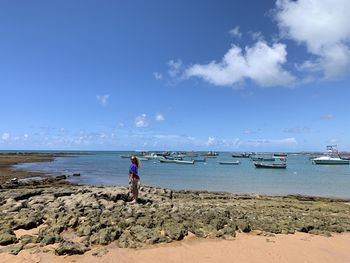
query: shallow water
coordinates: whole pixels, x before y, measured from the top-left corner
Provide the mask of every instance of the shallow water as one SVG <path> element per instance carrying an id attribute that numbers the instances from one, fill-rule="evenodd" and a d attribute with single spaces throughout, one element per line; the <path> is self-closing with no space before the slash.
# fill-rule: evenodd
<path id="1" fill-rule="evenodd" d="M 220 153 L 219 158 L 208 158 L 206 163 L 199 162 L 194 165 L 183 165 L 171 163 L 160 163 L 156 160 L 143 161 L 139 170 L 142 183 L 146 184 L 174 189 L 185 189 L 198 190 L 221 191 L 240 193 L 251 193 L 281 195 L 290 194 L 297 194 L 334 197 L 350 198 L 350 165 L 313 165 L 306 155 L 287 155 L 287 169 L 256 169 L 251 159 L 243 159 L 232 158 L 230 153 Z M 17 165 L 15 169 L 28 169 L 32 171 L 41 171 L 53 174 L 71 174 L 75 172 L 82 173 L 80 177 L 69 177 L 71 181 L 83 184 L 106 185 L 127 185 L 128 177 L 129 159 L 124 159 L 119 156 L 128 152 L 93 152 L 89 155 L 82 155 L 75 157 L 60 157 L 49 163 L 30 163 Z M 240 165 L 220 165 L 218 161 L 232 161 L 241 160 Z"/>

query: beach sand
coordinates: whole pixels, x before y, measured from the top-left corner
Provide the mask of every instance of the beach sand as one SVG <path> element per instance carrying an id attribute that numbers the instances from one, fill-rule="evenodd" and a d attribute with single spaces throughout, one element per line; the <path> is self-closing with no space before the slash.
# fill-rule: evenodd
<path id="1" fill-rule="evenodd" d="M 201 239 L 191 236 L 182 241 L 174 242 L 170 244 L 163 244 L 140 249 L 131 249 L 119 248 L 112 244 L 102 247 L 96 247 L 83 255 L 65 256 L 55 256 L 52 251 L 45 253 L 32 254 L 27 250 L 23 250 L 16 256 L 6 254 L 2 254 L 0 258 L 0 262 L 12 262 L 17 263 L 28 262 L 50 262 L 54 263 L 75 262 L 102 262 L 135 263 L 139 262 L 146 263 L 156 263 L 160 262 L 175 263 L 181 262 L 202 263 L 210 262 L 233 263 L 256 263 L 260 262 L 283 263 L 307 262 L 308 263 L 346 263 L 350 262 L 350 252 L 349 248 L 350 240 L 350 234 L 335 234 L 331 237 L 318 236 L 302 233 L 298 233 L 290 235 L 276 235 L 271 237 L 240 233 L 234 240 L 215 240 Z M 98 256 L 91 255 L 99 251 L 105 251 L 106 255 Z M 54 246 L 50 245 L 47 250 L 53 249 Z"/>

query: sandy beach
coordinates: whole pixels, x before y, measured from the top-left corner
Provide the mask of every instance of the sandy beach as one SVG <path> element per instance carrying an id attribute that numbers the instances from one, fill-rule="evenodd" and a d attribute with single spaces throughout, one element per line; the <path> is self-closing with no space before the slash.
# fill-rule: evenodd
<path id="1" fill-rule="evenodd" d="M 114 245 L 102 247 L 96 247 L 83 255 L 63 256 L 55 256 L 52 252 L 33 254 L 27 251 L 21 251 L 17 256 L 5 254 L 0 257 L 0 262 L 27 263 L 41 262 L 44 263 L 82 262 L 80 263 L 96 262 L 113 263 L 111 262 L 126 263 L 134 263 L 141 262 L 148 263 L 161 262 L 176 263 L 180 262 L 187 263 L 209 263 L 213 262 L 234 263 L 258 263 L 262 262 L 281 263 L 307 262 L 310 263 L 346 263 L 350 262 L 350 253 L 348 246 L 350 239 L 350 234 L 337 234 L 331 237 L 318 236 L 302 233 L 298 233 L 291 235 L 278 235 L 271 237 L 260 236 L 252 234 L 239 234 L 235 239 L 230 241 L 224 240 L 206 240 L 193 237 L 189 237 L 182 241 L 140 249 L 131 249 L 119 248 Z"/>
<path id="2" fill-rule="evenodd" d="M 350 206 L 348 200 L 305 196 L 269 196 L 253 194 L 239 194 L 202 191 L 180 191 L 150 186 L 142 186 L 140 190 L 140 204 L 129 205 L 130 197 L 127 187 L 102 187 L 65 184 L 65 180 L 43 180 L 34 184 L 29 181 L 11 182 L 12 175 L 11 164 L 24 161 L 52 160 L 53 156 L 21 156 L 22 159 L 0 158 L 2 169 L 6 174 L 1 182 L 0 197 L 0 262 L 175 262 L 311 262 L 333 262 L 350 262 L 350 252 L 347 247 L 350 242 Z M 22 171 L 24 177 L 31 176 Z"/>

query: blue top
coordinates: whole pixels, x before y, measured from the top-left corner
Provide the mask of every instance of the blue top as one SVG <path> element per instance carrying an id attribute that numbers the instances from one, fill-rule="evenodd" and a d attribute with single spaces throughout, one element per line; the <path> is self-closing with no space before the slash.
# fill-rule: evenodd
<path id="1" fill-rule="evenodd" d="M 129 174 L 130 172 L 133 176 L 134 177 L 138 177 L 138 168 L 136 164 L 132 163 L 130 166 L 129 170 Z"/>

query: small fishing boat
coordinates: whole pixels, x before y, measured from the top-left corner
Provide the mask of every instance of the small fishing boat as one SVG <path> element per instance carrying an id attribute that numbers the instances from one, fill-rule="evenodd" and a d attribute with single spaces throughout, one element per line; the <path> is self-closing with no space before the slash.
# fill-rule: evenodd
<path id="1" fill-rule="evenodd" d="M 121 158 L 130 158 L 132 156 L 130 155 L 120 155 Z"/>
<path id="2" fill-rule="evenodd" d="M 177 161 L 174 159 L 167 159 L 163 158 L 165 159 L 159 159 L 159 162 L 162 163 L 174 163 Z"/>
<path id="3" fill-rule="evenodd" d="M 185 160 L 175 160 L 173 161 L 177 164 L 194 164 L 195 163 L 194 160 L 189 161 Z"/>
<path id="4" fill-rule="evenodd" d="M 224 165 L 236 165 L 240 164 L 240 161 L 220 161 L 219 164 Z"/>
<path id="5" fill-rule="evenodd" d="M 245 153 L 233 153 L 232 156 L 234 158 L 249 158 L 252 154 L 253 153 L 249 153 L 243 152 Z"/>
<path id="6" fill-rule="evenodd" d="M 210 151 L 204 154 L 201 155 L 204 156 L 208 158 L 215 158 L 220 154 L 218 152 Z"/>
<path id="7" fill-rule="evenodd" d="M 268 163 L 258 162 L 254 162 L 255 167 L 258 168 L 267 168 L 280 169 L 284 169 L 288 166 L 287 165 L 286 163 Z"/>

